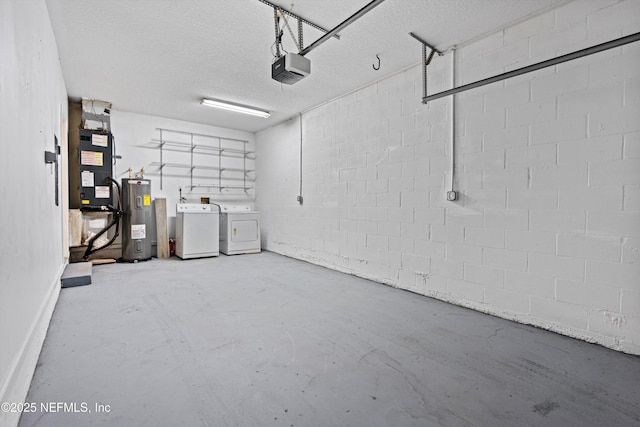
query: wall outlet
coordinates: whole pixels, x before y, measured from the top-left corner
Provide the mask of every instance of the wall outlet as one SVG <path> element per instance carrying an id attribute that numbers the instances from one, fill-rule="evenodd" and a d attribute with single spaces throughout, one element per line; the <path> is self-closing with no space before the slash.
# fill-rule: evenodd
<path id="1" fill-rule="evenodd" d="M 446 197 L 448 201 L 453 201 L 457 200 L 457 192 L 455 191 L 449 191 L 446 193 Z"/>

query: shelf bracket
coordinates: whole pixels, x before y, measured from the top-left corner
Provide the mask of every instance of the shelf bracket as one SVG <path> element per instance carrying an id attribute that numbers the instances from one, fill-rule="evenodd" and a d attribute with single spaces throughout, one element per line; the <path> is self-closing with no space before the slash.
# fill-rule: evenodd
<path id="1" fill-rule="evenodd" d="M 443 53 L 439 51 L 434 47 L 430 44 L 419 37 L 412 32 L 408 34 L 422 44 L 422 63 L 423 85 L 423 99 L 427 97 L 428 83 L 428 68 L 435 53 L 439 56 L 443 56 Z M 427 48 L 431 49 L 429 55 L 427 55 Z"/>

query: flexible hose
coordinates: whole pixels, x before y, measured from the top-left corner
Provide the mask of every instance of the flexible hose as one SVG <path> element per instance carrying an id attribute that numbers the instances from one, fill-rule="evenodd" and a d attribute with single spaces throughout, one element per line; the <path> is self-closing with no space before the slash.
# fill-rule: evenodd
<path id="1" fill-rule="evenodd" d="M 109 246 L 114 242 L 119 235 L 119 230 L 120 218 L 125 214 L 121 209 L 122 204 L 121 201 L 121 188 L 116 180 L 110 177 L 107 177 L 112 183 L 116 185 L 117 191 L 117 208 L 110 205 L 107 206 L 109 211 L 113 212 L 114 216 L 112 222 L 89 240 L 86 251 L 82 257 L 86 260 L 92 254 Z M 93 248 L 93 243 L 106 232 L 114 226 L 115 224 L 115 232 L 112 238 L 105 244 L 97 248 Z"/>

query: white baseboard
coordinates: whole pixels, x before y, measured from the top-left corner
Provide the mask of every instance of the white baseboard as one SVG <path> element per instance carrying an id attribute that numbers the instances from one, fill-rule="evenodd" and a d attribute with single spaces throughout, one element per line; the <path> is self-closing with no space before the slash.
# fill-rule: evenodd
<path id="1" fill-rule="evenodd" d="M 21 403 L 25 401 L 44 341 L 61 288 L 60 279 L 67 263 L 65 262 L 49 287 L 49 291 L 39 308 L 38 313 L 19 353 L 15 357 L 8 376 L 0 392 L 0 402 Z M 12 427 L 17 426 L 20 418 L 21 413 L 0 411 L 0 426 Z"/>

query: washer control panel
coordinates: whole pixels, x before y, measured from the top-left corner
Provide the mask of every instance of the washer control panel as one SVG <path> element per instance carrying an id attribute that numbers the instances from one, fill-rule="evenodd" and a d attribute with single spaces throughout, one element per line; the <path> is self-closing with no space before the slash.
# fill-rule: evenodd
<path id="1" fill-rule="evenodd" d="M 217 214 L 218 210 L 217 206 L 208 204 L 176 204 L 176 213 L 211 213 L 213 212 Z"/>

